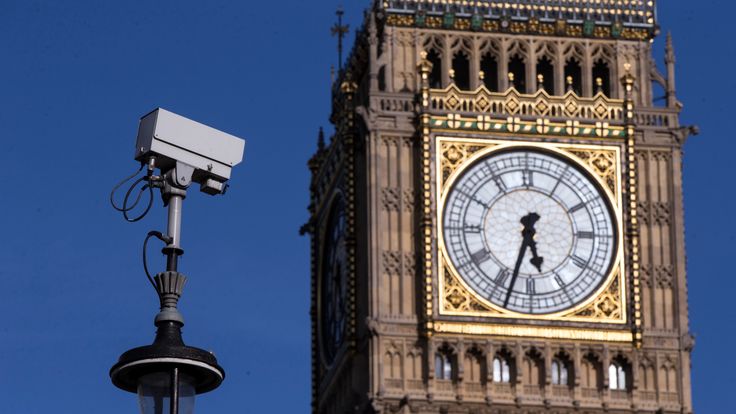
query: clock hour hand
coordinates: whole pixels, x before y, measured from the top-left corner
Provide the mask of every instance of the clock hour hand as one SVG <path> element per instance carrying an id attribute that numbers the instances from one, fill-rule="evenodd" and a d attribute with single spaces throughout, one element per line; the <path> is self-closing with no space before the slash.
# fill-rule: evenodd
<path id="1" fill-rule="evenodd" d="M 541 268 L 544 260 L 543 257 L 538 256 L 536 242 L 532 240 L 532 241 L 529 246 L 532 252 L 533 257 L 530 259 L 530 263 L 537 268 L 537 269 L 541 274 L 542 270 Z"/>
<path id="2" fill-rule="evenodd" d="M 523 218 L 522 217 L 521 222 L 524 226 L 522 233 L 524 238 L 527 242 L 532 252 L 532 257 L 529 262 L 539 270 L 537 271 L 542 272 L 541 267 L 543 263 L 544 259 L 538 255 L 536 241 L 533 239 L 536 234 L 535 224 L 542 218 L 536 213 L 531 213 Z"/>
<path id="3" fill-rule="evenodd" d="M 536 245 L 534 238 L 536 231 L 533 226 L 542 218 L 536 213 L 531 213 L 521 219 L 521 223 L 524 227 L 522 231 L 522 235 L 523 239 L 521 247 L 515 266 L 509 288 L 504 303 L 503 308 L 507 307 L 512 292 L 520 270 L 527 248 L 532 249 L 532 256 L 531 262 L 541 273 L 541 266 L 543 262 L 543 258 L 538 256 Z"/>

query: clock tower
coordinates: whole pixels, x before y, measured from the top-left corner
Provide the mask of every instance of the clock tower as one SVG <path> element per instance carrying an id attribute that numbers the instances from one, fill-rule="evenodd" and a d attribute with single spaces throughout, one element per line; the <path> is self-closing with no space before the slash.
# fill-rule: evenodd
<path id="1" fill-rule="evenodd" d="M 659 33 L 653 0 L 556 0 L 474 1 L 386 0 L 372 3 L 350 54 L 333 87 L 333 134 L 328 143 L 321 131 L 317 150 L 308 163 L 312 173 L 310 219 L 303 229 L 311 236 L 311 289 L 313 413 L 691 413 L 690 356 L 695 341 L 689 332 L 682 192 L 682 146 L 696 128 L 680 126 L 675 83 L 675 57 L 671 36 L 667 36 L 664 75 L 653 60 L 653 42 Z"/>

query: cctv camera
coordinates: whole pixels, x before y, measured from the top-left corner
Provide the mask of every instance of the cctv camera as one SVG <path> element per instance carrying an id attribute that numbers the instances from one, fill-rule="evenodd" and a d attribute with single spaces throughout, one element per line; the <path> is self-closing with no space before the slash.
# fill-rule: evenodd
<path id="1" fill-rule="evenodd" d="M 135 159 L 146 164 L 154 156 L 156 167 L 165 172 L 174 169 L 178 163 L 190 166 L 193 170 L 191 181 L 198 183 L 202 186 L 202 191 L 211 194 L 222 194 L 226 187 L 225 182 L 230 179 L 232 168 L 243 160 L 245 141 L 234 136 L 186 118 L 161 108 L 158 108 L 143 117 L 140 122 L 136 146 Z"/>

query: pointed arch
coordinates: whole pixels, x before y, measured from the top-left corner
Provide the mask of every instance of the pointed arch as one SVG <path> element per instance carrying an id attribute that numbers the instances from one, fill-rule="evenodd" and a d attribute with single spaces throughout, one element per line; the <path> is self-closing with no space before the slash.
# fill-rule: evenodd
<path id="1" fill-rule="evenodd" d="M 500 46 L 495 40 L 487 40 L 481 44 L 479 49 L 480 55 L 480 69 L 482 73 L 482 81 L 484 86 L 491 92 L 499 92 L 499 66 Z"/>
<path id="2" fill-rule="evenodd" d="M 464 380 L 468 382 L 478 383 L 482 384 L 486 382 L 487 374 L 487 366 L 485 354 L 480 347 L 475 346 L 471 346 L 464 355 Z"/>
<path id="3" fill-rule="evenodd" d="M 545 381 L 544 358 L 540 351 L 533 347 L 524 355 L 524 366 L 523 379 L 526 381 L 527 385 L 538 386 L 544 386 Z"/>
<path id="4" fill-rule="evenodd" d="M 436 348 L 434 358 L 435 378 L 441 380 L 455 380 L 457 376 L 457 370 L 456 351 L 453 347 L 446 343 L 442 343 Z"/>
<path id="5" fill-rule="evenodd" d="M 432 69 L 429 75 L 429 82 L 430 88 L 438 89 L 443 87 L 443 65 L 442 58 L 445 45 L 443 39 L 438 36 L 429 36 L 424 40 L 423 47 L 427 54 L 427 59 L 432 65 Z"/>
<path id="6" fill-rule="evenodd" d="M 592 352 L 588 352 L 581 358 L 581 386 L 584 388 L 600 390 L 603 386 L 602 364 L 599 356 Z"/>
<path id="7" fill-rule="evenodd" d="M 526 93 L 528 89 L 526 76 L 529 57 L 528 48 L 525 43 L 518 41 L 513 41 L 508 50 L 508 56 L 509 58 L 507 71 L 510 81 L 513 77 L 513 82 L 509 81 L 509 86 L 512 86 L 521 93 Z"/>
<path id="8" fill-rule="evenodd" d="M 612 359 L 608 369 L 609 390 L 627 391 L 632 389 L 632 384 L 633 384 L 631 372 L 631 365 L 625 356 L 619 354 Z"/>
<path id="9" fill-rule="evenodd" d="M 514 383 L 516 378 L 514 359 L 513 354 L 506 348 L 504 347 L 494 355 L 492 367 L 493 383 L 511 384 Z"/>
<path id="10" fill-rule="evenodd" d="M 553 385 L 566 386 L 571 387 L 574 382 L 573 364 L 570 355 L 563 350 L 562 350 L 553 356 L 551 364 L 551 379 Z"/>

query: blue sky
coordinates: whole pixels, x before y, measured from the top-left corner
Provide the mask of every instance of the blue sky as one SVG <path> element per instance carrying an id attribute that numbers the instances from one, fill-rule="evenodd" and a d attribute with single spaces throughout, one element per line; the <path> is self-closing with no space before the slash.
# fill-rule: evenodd
<path id="1" fill-rule="evenodd" d="M 7 414 L 102 412 L 112 414 L 136 412 L 135 398 L 112 387 L 107 372 L 122 351 L 151 342 L 157 301 L 141 270 L 140 247 L 147 230 L 164 230 L 164 211 L 160 203 L 143 223 L 127 224 L 106 204 L 111 185 L 137 168 L 132 157 L 138 118 L 158 105 L 248 139 L 245 162 L 234 171 L 231 190 L 226 197 L 212 198 L 193 191 L 185 204 L 182 269 L 191 279 L 180 307 L 187 319 L 184 339 L 192 345 L 214 350 L 229 375 L 220 389 L 197 400 L 198 412 L 271 412 L 308 412 L 310 396 L 308 294 L 309 272 L 308 241 L 297 234 L 307 215 L 309 178 L 306 161 L 314 149 L 318 127 L 328 125 L 330 65 L 336 62 L 335 42 L 329 35 L 337 2 L 211 0 L 101 1 L 0 0 L 0 190 L 0 405 Z M 693 365 L 695 409 L 702 413 L 736 411 L 730 392 L 736 385 L 736 365 L 727 346 L 736 339 L 732 324 L 736 318 L 733 250 L 736 245 L 736 222 L 728 216 L 736 203 L 732 164 L 736 147 L 729 121 L 736 80 L 732 73 L 736 55 L 731 29 L 736 4 L 726 0 L 670 0 L 660 4 L 659 17 L 663 29 L 673 31 L 678 58 L 678 96 L 685 104 L 684 123 L 698 123 L 703 133 L 685 145 L 685 196 L 692 331 L 698 336 Z M 346 19 L 355 27 L 368 0 L 346 1 Z M 155 257 L 151 266 L 160 268 L 164 263 Z M 656 42 L 660 61 L 663 37 Z"/>

